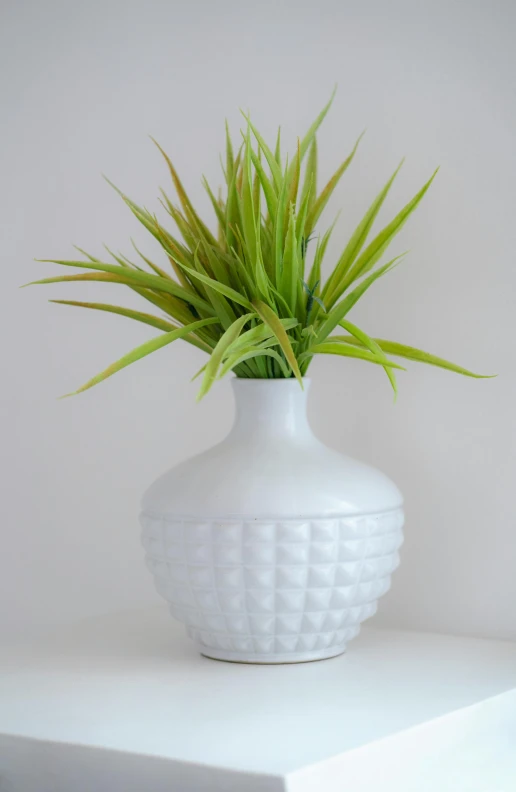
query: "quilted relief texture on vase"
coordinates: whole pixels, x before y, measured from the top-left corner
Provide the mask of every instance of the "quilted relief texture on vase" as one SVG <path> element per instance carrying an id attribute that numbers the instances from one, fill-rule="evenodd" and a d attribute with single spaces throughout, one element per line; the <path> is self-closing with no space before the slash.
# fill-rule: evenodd
<path id="1" fill-rule="evenodd" d="M 403 510 L 399 508 L 380 513 L 316 519 L 198 521 L 193 519 L 174 519 L 145 512 L 141 515 L 142 537 L 148 567 L 153 574 L 157 590 L 169 603 L 172 615 L 185 624 L 188 632 L 203 654 L 216 658 L 255 662 L 293 662 L 334 656 L 344 651 L 346 644 L 358 634 L 361 622 L 375 614 L 378 598 L 390 588 L 390 576 L 399 563 L 398 549 L 402 543 Z"/>

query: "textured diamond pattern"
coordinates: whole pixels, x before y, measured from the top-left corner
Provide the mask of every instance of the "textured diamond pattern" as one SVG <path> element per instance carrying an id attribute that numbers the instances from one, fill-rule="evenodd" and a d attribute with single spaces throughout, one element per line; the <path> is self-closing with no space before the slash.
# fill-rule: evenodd
<path id="1" fill-rule="evenodd" d="M 342 647 L 358 633 L 360 623 L 375 613 L 378 598 L 389 589 L 391 574 L 399 562 L 398 550 L 402 542 L 403 511 L 399 509 L 381 514 L 324 519 L 248 521 L 234 520 L 216 521 L 179 520 L 141 513 L 142 537 L 148 567 L 153 574 L 158 592 L 169 602 L 171 613 L 186 626 L 189 634 L 204 652 L 221 651 L 233 656 L 262 659 L 275 655 L 288 659 L 336 647 Z"/>

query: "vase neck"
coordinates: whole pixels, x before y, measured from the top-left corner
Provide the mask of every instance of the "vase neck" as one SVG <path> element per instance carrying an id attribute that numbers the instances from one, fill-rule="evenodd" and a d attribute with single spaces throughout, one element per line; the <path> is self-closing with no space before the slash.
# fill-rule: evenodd
<path id="1" fill-rule="evenodd" d="M 263 441 L 289 438 L 300 442 L 314 438 L 307 419 L 307 394 L 310 382 L 306 379 L 303 380 L 304 390 L 295 379 L 255 379 L 233 378 L 232 383 L 236 405 L 236 418 L 230 434 L 231 439 L 241 439 L 246 442 L 257 440 Z"/>

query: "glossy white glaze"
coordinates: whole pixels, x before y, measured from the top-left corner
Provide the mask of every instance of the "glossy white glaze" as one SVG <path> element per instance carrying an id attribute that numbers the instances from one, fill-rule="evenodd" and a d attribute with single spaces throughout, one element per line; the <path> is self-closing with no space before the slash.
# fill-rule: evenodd
<path id="1" fill-rule="evenodd" d="M 309 426 L 306 414 L 306 401 L 311 381 L 305 379 L 303 391 L 296 380 L 250 380 L 233 378 L 232 382 L 236 403 L 236 420 L 228 436 L 220 443 L 207 451 L 180 464 L 161 476 L 149 489 L 143 499 L 142 510 L 166 515 L 211 518 L 218 517 L 283 517 L 334 516 L 380 512 L 401 507 L 403 500 L 398 488 L 381 472 L 327 447 L 316 438 Z"/>
<path id="2" fill-rule="evenodd" d="M 403 522 L 402 497 L 396 486 L 380 472 L 327 448 L 313 434 L 306 418 L 307 379 L 304 392 L 294 380 L 233 380 L 237 408 L 235 423 L 227 438 L 215 447 L 166 472 L 145 494 L 142 505 L 142 540 L 158 592 L 169 602 L 171 613 L 183 623 L 203 654 L 219 659 L 266 663 L 299 662 L 334 656 L 343 652 L 348 642 L 358 634 L 360 623 L 375 613 L 377 600 L 390 587 L 390 575 L 398 564 Z"/>

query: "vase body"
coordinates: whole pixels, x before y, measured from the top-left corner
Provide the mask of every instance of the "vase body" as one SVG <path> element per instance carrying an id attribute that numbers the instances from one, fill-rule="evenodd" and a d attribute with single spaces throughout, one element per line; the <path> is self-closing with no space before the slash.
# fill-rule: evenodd
<path id="1" fill-rule="evenodd" d="M 168 601 L 172 615 L 182 621 L 202 654 L 220 660 L 262 663 L 302 662 L 336 656 L 344 651 L 348 642 L 358 634 L 361 622 L 375 614 L 378 598 L 390 588 L 391 575 L 399 562 L 398 550 L 403 540 L 402 496 L 394 484 L 380 472 L 326 447 L 312 433 L 305 413 L 309 380 L 304 380 L 304 391 L 295 380 L 256 380 L 232 379 L 236 403 L 236 419 L 231 432 L 220 444 L 168 471 L 149 488 L 142 501 L 141 524 L 147 564 L 153 575 L 158 592 Z"/>

